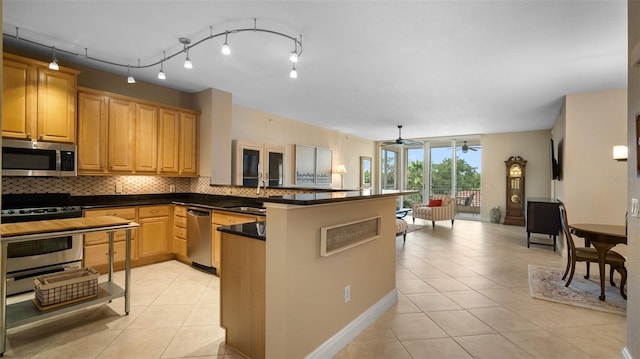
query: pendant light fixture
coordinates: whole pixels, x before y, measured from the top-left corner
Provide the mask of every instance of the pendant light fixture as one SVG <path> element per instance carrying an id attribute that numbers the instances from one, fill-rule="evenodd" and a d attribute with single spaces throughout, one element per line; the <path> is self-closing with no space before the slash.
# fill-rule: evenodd
<path id="1" fill-rule="evenodd" d="M 163 59 L 160 64 L 161 66 L 160 70 L 157 76 L 158 79 L 165 80 L 166 78 L 166 76 L 163 70 L 163 64 L 165 60 L 165 51 L 163 51 Z"/>
<path id="2" fill-rule="evenodd" d="M 59 70 L 59 66 L 56 57 L 56 48 L 54 47 L 52 47 L 52 53 L 53 51 L 52 60 L 49 65 L 49 69 L 57 71 Z"/>
<path id="3" fill-rule="evenodd" d="M 189 57 L 189 49 L 188 45 L 191 43 L 190 39 L 186 38 L 180 38 L 179 41 L 183 44 L 184 48 L 184 50 L 183 50 L 186 54 L 186 58 L 184 64 L 184 68 L 188 69 L 192 69 L 193 65 Z"/>
<path id="4" fill-rule="evenodd" d="M 221 49 L 221 53 L 225 55 L 229 55 L 231 54 L 231 50 L 228 44 L 228 31 L 226 31 L 225 34 L 225 41 Z"/>

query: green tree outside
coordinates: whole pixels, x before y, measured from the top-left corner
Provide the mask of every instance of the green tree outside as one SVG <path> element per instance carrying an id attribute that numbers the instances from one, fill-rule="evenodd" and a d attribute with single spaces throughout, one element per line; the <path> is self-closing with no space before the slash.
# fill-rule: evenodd
<path id="1" fill-rule="evenodd" d="M 463 159 L 458 158 L 456 162 L 457 175 L 456 178 L 456 188 L 459 190 L 480 190 L 480 175 L 477 171 L 477 168 L 472 166 Z M 431 171 L 432 187 L 436 193 L 443 192 L 449 193 L 451 186 L 451 177 L 452 162 L 451 158 L 446 158 L 440 163 L 432 164 Z M 412 190 L 422 190 L 424 185 L 423 176 L 423 171 L 424 167 L 422 161 L 412 161 L 408 167 L 408 174 L 407 189 Z"/>

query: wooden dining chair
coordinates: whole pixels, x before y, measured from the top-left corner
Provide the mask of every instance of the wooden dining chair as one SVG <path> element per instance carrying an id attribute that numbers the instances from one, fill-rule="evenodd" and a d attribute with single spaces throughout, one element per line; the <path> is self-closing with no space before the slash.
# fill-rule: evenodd
<path id="1" fill-rule="evenodd" d="M 560 218 L 563 234 L 566 240 L 568 253 L 567 266 L 564 274 L 562 278 L 563 280 L 569 275 L 564 287 L 570 286 L 575 270 L 576 262 L 586 262 L 587 266 L 591 263 L 598 263 L 598 254 L 595 248 L 587 247 L 576 247 L 568 223 L 566 209 L 562 201 L 559 201 Z M 613 250 L 609 250 L 606 255 L 604 263 L 610 265 L 610 285 L 615 286 L 613 278 L 614 270 L 617 270 L 621 275 L 620 293 L 625 297 L 624 288 L 627 278 L 627 271 L 625 265 L 626 258 Z M 589 278 L 588 275 L 584 277 Z"/>

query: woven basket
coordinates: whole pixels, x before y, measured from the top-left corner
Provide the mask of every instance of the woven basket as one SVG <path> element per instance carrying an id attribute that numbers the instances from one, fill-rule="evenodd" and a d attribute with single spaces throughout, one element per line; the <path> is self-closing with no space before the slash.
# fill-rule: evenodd
<path id="1" fill-rule="evenodd" d="M 57 273 L 40 276 L 34 278 L 35 292 L 37 303 L 39 309 L 47 309 L 46 307 L 56 306 L 97 296 L 99 273 L 91 267 L 75 269 Z"/>

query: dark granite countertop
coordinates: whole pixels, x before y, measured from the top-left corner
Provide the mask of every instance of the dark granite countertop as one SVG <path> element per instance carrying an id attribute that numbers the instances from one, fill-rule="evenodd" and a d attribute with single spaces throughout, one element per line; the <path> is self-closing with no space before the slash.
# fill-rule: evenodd
<path id="1" fill-rule="evenodd" d="M 409 191 L 383 190 L 379 192 L 371 189 L 367 189 L 363 190 L 353 190 L 338 192 L 323 192 L 315 193 L 295 194 L 279 196 L 272 196 L 261 199 L 266 202 L 300 205 L 310 205 L 331 203 L 366 199 L 371 198 L 375 198 L 405 195 L 419 193 L 419 191 Z"/>
<path id="2" fill-rule="evenodd" d="M 266 221 L 260 221 L 258 222 L 254 222 L 225 226 L 218 227 L 219 231 L 251 238 L 261 240 L 266 240 Z"/>

